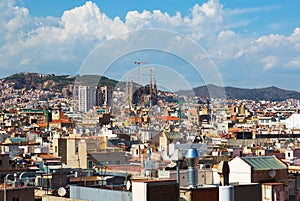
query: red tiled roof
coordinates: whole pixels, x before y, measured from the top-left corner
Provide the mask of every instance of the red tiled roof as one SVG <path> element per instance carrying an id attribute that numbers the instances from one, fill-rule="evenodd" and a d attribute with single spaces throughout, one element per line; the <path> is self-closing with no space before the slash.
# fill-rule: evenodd
<path id="1" fill-rule="evenodd" d="M 39 157 L 43 159 L 58 159 L 59 161 L 60 157 L 54 156 L 50 154 L 39 154 Z"/>
<path id="2" fill-rule="evenodd" d="M 68 119 L 61 119 L 57 120 L 51 120 L 53 121 L 49 123 L 70 123 L 72 122 Z"/>
<path id="3" fill-rule="evenodd" d="M 177 121 L 180 119 L 178 117 L 172 116 L 158 116 L 155 118 L 160 119 L 164 121 Z"/>

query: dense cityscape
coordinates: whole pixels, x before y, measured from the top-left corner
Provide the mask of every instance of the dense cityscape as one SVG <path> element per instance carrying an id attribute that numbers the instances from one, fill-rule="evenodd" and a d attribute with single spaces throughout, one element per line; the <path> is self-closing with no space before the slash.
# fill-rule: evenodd
<path id="1" fill-rule="evenodd" d="M 80 0 L 64 1 L 0 0 L 0 201 L 300 201 L 300 84 L 299 80 L 300 68 L 300 0 L 266 0 L 262 1 L 228 0 L 154 0 L 150 1 L 132 0 L 113 1 L 91 0 Z"/>
<path id="2" fill-rule="evenodd" d="M 159 90 L 154 79 L 144 86 L 136 84 L 130 79 L 120 84 L 110 85 L 89 85 L 82 79 L 75 79 L 71 76 L 63 76 L 67 79 L 78 80 L 57 88 L 56 76 L 36 73 L 23 73 L 12 76 L 24 81 L 25 87 L 20 87 L 20 83 L 4 77 L 0 82 L 0 106 L 1 110 L 0 119 L 0 170 L 1 183 L 0 196 L 4 200 L 129 200 L 137 201 L 146 200 L 223 200 L 227 199 L 259 201 L 276 200 L 299 200 L 300 176 L 300 127 L 299 100 L 289 99 L 282 101 L 256 100 L 224 100 L 201 96 L 190 96 Z M 40 86 L 33 89 L 28 86 L 37 79 L 52 79 L 50 88 Z"/>

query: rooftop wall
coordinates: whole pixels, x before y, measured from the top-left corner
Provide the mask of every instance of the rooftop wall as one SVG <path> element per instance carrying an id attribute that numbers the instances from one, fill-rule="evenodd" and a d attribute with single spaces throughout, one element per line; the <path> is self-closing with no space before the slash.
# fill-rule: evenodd
<path id="1" fill-rule="evenodd" d="M 131 201 L 132 199 L 132 193 L 128 191 L 124 191 L 112 190 L 96 188 L 88 187 L 74 186 L 70 186 L 70 198 L 74 199 L 93 200 L 99 200 L 100 197 L 102 199 L 100 200 L 111 201 Z"/>

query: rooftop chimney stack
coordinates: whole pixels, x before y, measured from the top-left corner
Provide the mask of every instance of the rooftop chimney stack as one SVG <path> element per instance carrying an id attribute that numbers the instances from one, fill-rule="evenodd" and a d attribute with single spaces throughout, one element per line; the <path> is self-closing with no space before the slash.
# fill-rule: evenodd
<path id="1" fill-rule="evenodd" d="M 186 153 L 186 157 L 188 168 L 187 174 L 187 178 L 188 184 L 190 188 L 197 188 L 198 180 L 198 171 L 196 167 L 198 163 L 199 159 L 199 157 L 197 149 L 193 149 L 188 149 Z"/>
<path id="2" fill-rule="evenodd" d="M 227 161 L 221 161 L 218 166 L 217 169 L 217 171 L 220 177 L 220 185 L 223 186 L 228 186 L 229 184 L 229 176 L 230 170 L 229 165 Z"/>

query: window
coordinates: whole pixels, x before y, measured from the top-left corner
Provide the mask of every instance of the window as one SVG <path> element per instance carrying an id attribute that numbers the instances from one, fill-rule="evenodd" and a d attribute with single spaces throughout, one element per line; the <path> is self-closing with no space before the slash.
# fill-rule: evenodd
<path id="1" fill-rule="evenodd" d="M 0 160 L 0 166 L 2 166 L 2 160 Z"/>
<path id="2" fill-rule="evenodd" d="M 290 152 L 287 153 L 289 158 L 290 156 L 291 158 L 291 153 Z"/>
<path id="3" fill-rule="evenodd" d="M 55 153 L 57 153 L 57 146 L 55 146 Z"/>
<path id="4" fill-rule="evenodd" d="M 21 201 L 21 199 L 19 198 L 15 198 L 15 197 L 11 200 L 14 201 Z"/>
<path id="5" fill-rule="evenodd" d="M 75 154 L 78 154 L 78 142 L 80 141 L 76 140 L 75 141 Z"/>

